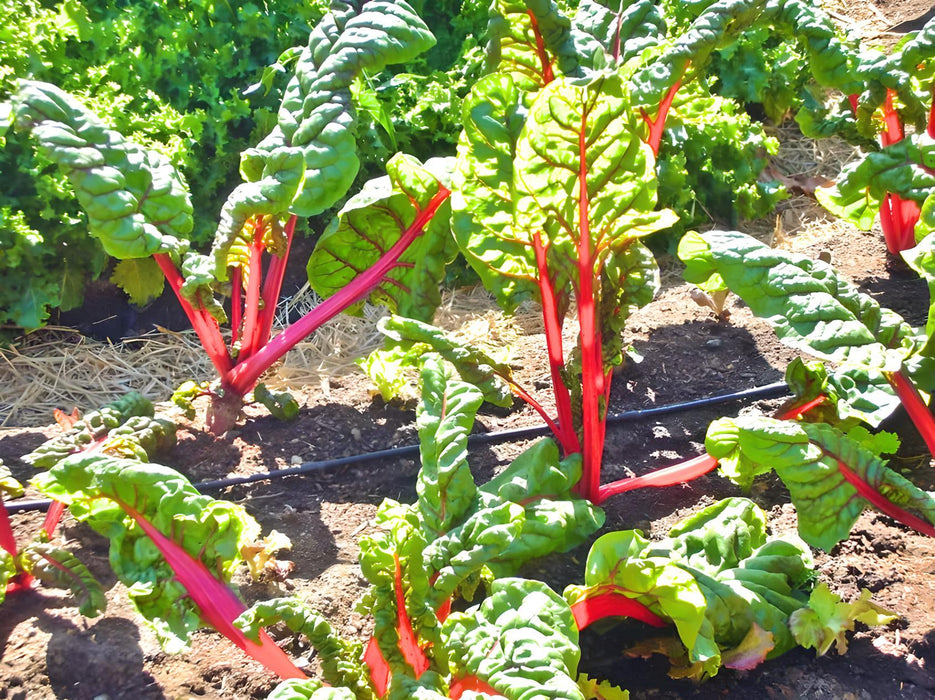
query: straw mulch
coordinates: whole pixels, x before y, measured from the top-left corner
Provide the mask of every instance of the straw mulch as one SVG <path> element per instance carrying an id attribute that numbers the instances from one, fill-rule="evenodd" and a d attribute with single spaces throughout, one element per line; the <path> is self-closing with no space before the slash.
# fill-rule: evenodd
<path id="1" fill-rule="evenodd" d="M 177 332 L 160 329 L 116 343 L 95 341 L 67 328 L 48 327 L 30 334 L 14 348 L 0 349 L 0 428 L 49 425 L 57 408 L 70 412 L 75 406 L 83 412 L 100 407 L 132 389 L 156 401 L 166 401 L 178 385 L 187 380 L 210 381 L 216 374 L 193 331 Z M 264 381 L 273 388 L 296 390 L 311 388 L 328 393 L 329 379 L 360 373 L 354 362 L 383 343 L 376 323 L 386 312 L 382 309 L 366 305 L 360 317 L 340 316 L 297 345 Z M 435 321 L 444 328 L 457 329 L 464 342 L 505 346 L 535 323 L 535 314 L 505 319 L 487 293 L 477 288 L 446 293 Z M 276 333 L 290 316 L 307 312 L 321 301 L 307 286 L 280 304 Z"/>

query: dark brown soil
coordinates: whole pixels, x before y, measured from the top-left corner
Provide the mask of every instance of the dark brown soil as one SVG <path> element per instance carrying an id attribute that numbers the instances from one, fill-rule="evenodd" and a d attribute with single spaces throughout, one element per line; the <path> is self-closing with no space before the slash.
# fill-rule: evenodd
<path id="1" fill-rule="evenodd" d="M 615 636 L 584 632 L 582 671 L 611 679 L 632 691 L 634 698 L 935 698 L 935 544 L 880 515 L 865 513 L 849 538 L 829 555 L 816 553 L 821 577 L 849 599 L 868 587 L 877 601 L 902 617 L 888 628 L 856 631 L 846 656 L 794 652 L 747 672 L 724 670 L 702 686 L 667 679 L 662 661 L 624 659 Z M 9 598 L 0 611 L 0 698 L 136 699 L 141 698 L 262 698 L 276 681 L 214 632 L 198 632 L 190 654 L 169 657 L 160 650 L 152 633 L 137 620 L 108 567 L 106 541 L 65 517 L 64 538 L 109 589 L 107 614 L 97 619 L 85 620 L 57 593 L 41 589 Z M 325 614 L 342 634 L 366 637 L 369 623 L 352 609 L 365 587 L 356 567 L 356 543 L 383 498 L 414 500 L 414 458 L 377 460 L 305 476 L 229 488 L 219 495 L 244 504 L 266 529 L 279 529 L 293 540 L 294 575 L 284 584 L 242 585 L 247 601 L 287 594 L 299 595 Z M 627 338 L 646 359 L 623 369 L 614 380 L 611 411 L 666 405 L 777 382 L 793 353 L 777 343 L 769 328 L 734 301 L 729 324 L 689 301 L 687 286 L 675 282 L 630 321 Z M 178 446 L 161 460 L 197 480 L 266 471 L 308 461 L 351 455 L 417 442 L 412 412 L 371 399 L 364 379 L 331 383 L 331 395 L 307 394 L 298 420 L 282 424 L 254 410 L 241 427 L 217 440 L 195 423 L 181 426 Z M 609 427 L 606 452 L 606 481 L 698 455 L 709 421 L 742 410 L 774 411 L 779 400 L 754 404 L 730 404 Z M 903 265 L 887 261 L 878 235 L 857 234 L 816 243 L 807 253 L 830 252 L 835 264 L 881 302 L 920 324 L 926 312 L 927 290 Z M 658 537 L 679 517 L 738 490 L 715 474 L 681 487 L 643 490 L 616 498 L 607 505 L 608 529 L 637 527 Z M 795 529 L 795 513 L 781 484 L 767 478 L 756 485 L 751 496 L 769 512 L 774 532 Z M 17 459 L 55 429 L 0 430 L 0 457 L 24 480 L 31 471 Z M 532 387 L 547 373 L 541 330 L 531 327 L 515 351 L 521 381 Z M 542 576 L 558 588 L 579 581 L 587 548 L 531 566 L 526 574 Z M 527 442 L 480 446 L 472 450 L 472 464 L 481 482 L 506 465 Z M 476 431 L 486 432 L 539 423 L 531 409 L 481 413 Z M 915 482 L 930 490 L 935 487 L 931 463 L 919 457 L 925 448 L 910 441 L 899 464 Z M 41 525 L 41 513 L 14 515 L 16 534 L 25 539 Z M 282 641 L 296 657 L 304 651 L 287 638 Z"/>

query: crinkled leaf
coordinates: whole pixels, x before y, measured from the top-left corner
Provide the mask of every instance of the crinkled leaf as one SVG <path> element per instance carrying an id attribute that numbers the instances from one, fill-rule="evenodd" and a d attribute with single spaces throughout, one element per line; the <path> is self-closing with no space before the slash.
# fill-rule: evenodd
<path id="1" fill-rule="evenodd" d="M 901 253 L 906 262 L 927 282 L 930 296 L 928 318 L 925 330 L 928 339 L 923 353 L 929 356 L 935 356 L 935 234 L 929 234 L 922 238 L 914 247 Z M 934 191 L 925 205 L 935 216 L 935 192 Z M 927 210 L 923 206 L 923 217 L 927 215 Z"/>
<path id="2" fill-rule="evenodd" d="M 361 660 L 364 648 L 360 642 L 349 642 L 339 637 L 325 618 L 297 598 L 278 598 L 257 603 L 240 615 L 234 624 L 243 630 L 248 637 L 256 639 L 261 629 L 282 622 L 293 632 L 305 636 L 318 655 L 324 677 L 330 684 L 347 688 L 351 693 L 348 698 L 369 697 L 370 688 L 367 671 Z"/>
<path id="3" fill-rule="evenodd" d="M 680 256 L 686 264 L 685 278 L 692 283 L 704 282 L 716 274 L 759 316 L 770 322 L 782 342 L 822 359 L 881 372 L 898 370 L 904 359 L 918 349 L 914 331 L 898 314 L 882 307 L 869 295 L 862 293 L 827 264 L 792 252 L 773 249 L 749 236 L 736 232 L 713 231 L 702 235 L 686 234 L 687 243 L 680 244 Z"/>
<path id="4" fill-rule="evenodd" d="M 508 467 L 478 490 L 479 503 L 488 508 L 499 502 L 510 502 L 523 505 L 525 516 L 521 535 L 501 554 L 488 564 L 499 575 L 509 575 L 515 573 L 519 566 L 531 559 L 552 553 L 567 551 L 583 542 L 604 524 L 603 510 L 572 492 L 580 478 L 582 469 L 580 455 L 572 455 L 561 461 L 558 447 L 554 441 L 547 439 L 536 443 L 519 455 Z"/>
<path id="5" fill-rule="evenodd" d="M 252 214 L 251 205 L 255 202 L 265 214 L 281 215 L 287 212 L 300 216 L 314 216 L 332 206 L 343 197 L 355 178 L 359 167 L 355 134 L 357 121 L 352 98 L 351 86 L 360 74 L 380 72 L 386 65 L 409 61 L 434 44 L 434 39 L 418 15 L 403 1 L 373 0 L 362 5 L 336 0 L 332 4 L 332 12 L 320 21 L 310 34 L 308 44 L 297 61 L 294 74 L 287 87 L 279 110 L 277 126 L 257 147 L 243 153 L 240 169 L 246 182 L 237 188 L 225 205 L 225 211 L 238 214 L 222 218 L 218 233 L 220 254 L 226 242 L 238 233 L 238 223 Z"/>
<path id="6" fill-rule="evenodd" d="M 609 681 L 599 681 L 590 677 L 586 674 L 580 674 L 578 678 L 578 685 L 587 700 L 629 700 L 629 692 L 611 684 Z"/>
<path id="7" fill-rule="evenodd" d="M 199 397 L 207 394 L 209 390 L 207 382 L 200 383 L 190 380 L 182 383 L 173 393 L 171 397 L 171 402 L 180 409 L 182 410 L 184 415 L 190 420 L 195 418 L 195 409 L 192 402 Z"/>
<path id="8" fill-rule="evenodd" d="M 851 603 L 845 603 L 823 583 L 819 583 L 812 592 L 807 606 L 796 611 L 790 616 L 789 625 L 797 643 L 806 648 L 815 648 L 817 656 L 823 656 L 833 644 L 838 654 L 844 654 L 847 649 L 846 632 L 853 631 L 855 622 L 859 621 L 869 626 L 885 625 L 897 619 L 897 615 L 872 602 L 870 590 L 862 589 L 859 599 Z"/>
<path id="9" fill-rule="evenodd" d="M 747 499 L 733 498 L 715 504 L 676 525 L 665 540 L 652 544 L 635 531 L 612 533 L 599 538 L 590 552 L 583 586 L 569 586 L 564 595 L 574 607 L 603 595 L 618 595 L 638 601 L 663 618 L 673 621 L 684 649 L 659 641 L 636 652 L 640 653 L 660 651 L 670 656 L 677 668 L 673 671 L 680 677 L 702 678 L 716 673 L 721 664 L 748 667 L 791 648 L 793 641 L 785 625 L 789 614 L 803 605 L 805 596 L 797 589 L 811 580 L 813 563 L 808 548 L 801 542 L 766 538 L 764 513 Z"/>
<path id="10" fill-rule="evenodd" d="M 568 605 L 543 583 L 531 580 L 504 578 L 493 582 L 490 596 L 479 605 L 463 613 L 453 613 L 444 623 L 443 636 L 449 649 L 453 678 L 473 676 L 485 682 L 509 700 L 529 700 L 546 698 L 583 700 L 584 696 L 575 681 L 580 654 L 577 628 Z"/>
<path id="11" fill-rule="evenodd" d="M 511 377 L 512 370 L 508 363 L 496 359 L 483 350 L 460 342 L 452 335 L 432 325 L 413 319 L 391 315 L 380 320 L 377 327 L 387 338 L 387 349 L 373 353 L 364 368 L 377 383 L 386 399 L 398 394 L 399 386 L 396 382 L 405 381 L 396 374 L 403 367 L 420 367 L 427 352 L 437 353 L 452 365 L 463 380 L 476 386 L 482 393 L 485 401 L 501 406 L 508 406 L 512 404 L 511 388 L 505 379 Z"/>
<path id="12" fill-rule="evenodd" d="M 205 309 L 214 319 L 219 324 L 226 323 L 227 317 L 223 305 L 217 300 L 214 294 L 214 289 L 221 277 L 216 274 L 214 263 L 211 257 L 195 253 L 189 253 L 183 257 L 180 271 L 184 280 L 179 293 L 196 309 Z"/>
<path id="13" fill-rule="evenodd" d="M 774 470 L 786 485 L 797 511 L 799 534 L 811 545 L 829 551 L 838 542 L 847 538 L 860 513 L 870 504 L 845 477 L 841 465 L 854 474 L 887 502 L 903 510 L 916 511 L 931 523 L 935 523 L 935 498 L 885 466 L 884 461 L 867 448 L 826 424 L 803 424 L 751 416 L 714 421 L 709 428 L 705 443 L 708 453 L 719 461 L 724 475 L 742 486 L 748 486 L 756 475 Z"/>
<path id="14" fill-rule="evenodd" d="M 594 0 L 582 0 L 578 5 L 578 9 L 573 21 L 575 29 L 585 33 L 597 40 L 607 55 L 616 56 L 618 61 L 622 63 L 640 55 L 645 50 L 659 44 L 666 34 L 666 19 L 660 7 L 651 0 L 638 0 L 627 3 L 620 3 L 618 8 L 612 9 Z"/>
<path id="15" fill-rule="evenodd" d="M 453 244 L 448 233 L 449 205 L 447 201 L 448 191 L 441 179 L 448 179 L 453 160 L 434 159 L 423 166 L 414 158 L 399 153 L 387 163 L 388 176 L 370 181 L 361 192 L 350 199 L 319 240 L 307 266 L 310 285 L 320 296 L 328 298 L 343 289 L 392 251 L 397 252 L 398 261 L 380 280 L 369 296 L 373 302 L 387 306 L 392 312 L 429 321 L 440 302 L 440 290 L 445 265 L 454 255 Z"/>
<path id="16" fill-rule="evenodd" d="M 535 257 L 520 225 L 514 177 L 514 157 L 516 145 L 525 120 L 524 111 L 521 107 L 521 92 L 509 75 L 494 73 L 479 80 L 463 103 L 464 130 L 459 145 L 452 200 L 452 230 L 462 252 L 479 275 L 486 288 L 496 295 L 498 303 L 509 312 L 525 299 L 538 298 Z"/>
<path id="17" fill-rule="evenodd" d="M 187 238 L 193 227 L 192 206 L 186 184 L 166 157 L 129 141 L 113 130 L 71 96 L 51 84 L 33 81 L 21 81 L 13 99 L 16 128 L 30 131 L 37 139 L 43 154 L 58 165 L 76 190 L 78 200 L 88 216 L 89 233 L 99 239 L 107 253 L 119 259 L 144 258 L 156 253 L 182 254 L 188 247 Z"/>
<path id="18" fill-rule="evenodd" d="M 416 486 L 419 497 L 418 505 L 426 533 L 436 536 L 445 533 L 467 513 L 476 494 L 476 487 L 467 462 L 467 437 L 473 426 L 475 415 L 483 400 L 481 393 L 472 385 L 455 379 L 441 362 L 429 360 L 422 372 L 422 402 L 416 412 L 420 443 L 421 468 Z"/>
<path id="19" fill-rule="evenodd" d="M 74 455 L 33 480 L 33 484 L 45 494 L 68 505 L 73 516 L 111 540 L 110 563 L 118 578 L 129 587 L 128 594 L 135 607 L 152 626 L 167 650 L 180 650 L 186 647 L 189 634 L 202 624 L 200 613 L 158 548 L 131 515 L 135 511 L 158 531 L 175 542 L 191 557 L 201 562 L 225 582 L 229 580 L 235 567 L 243 560 L 242 549 L 251 546 L 260 534 L 260 527 L 241 506 L 200 495 L 184 476 L 166 466 L 98 455 Z"/>
<path id="20" fill-rule="evenodd" d="M 656 211 L 655 163 L 650 147 L 640 140 L 637 119 L 620 78 L 612 74 L 599 76 L 583 84 L 558 79 L 541 91 L 533 104 L 516 147 L 515 167 L 516 219 L 528 256 L 533 256 L 533 238 L 541 235 L 547 254 L 550 281 L 560 296 L 579 283 L 580 251 L 588 245 L 593 270 L 580 273 L 597 275 L 604 269 L 632 267 L 618 259 L 635 239 L 672 225 L 677 217 L 669 210 Z M 621 292 L 613 288 L 602 292 L 606 296 Z M 613 285 L 621 279 L 609 279 Z"/>
<path id="21" fill-rule="evenodd" d="M 34 542 L 25 548 L 20 557 L 24 570 L 42 582 L 45 586 L 69 589 L 79 604 L 79 612 L 86 617 L 95 617 L 106 609 L 106 598 L 103 588 L 86 567 L 73 553 L 46 543 Z"/>
<path id="22" fill-rule="evenodd" d="M 2 460 L 0 460 L 0 495 L 10 498 L 19 498 L 23 493 L 23 488 L 19 481 L 14 478 L 9 468 L 4 465 Z"/>
<path id="23" fill-rule="evenodd" d="M 16 566 L 16 558 L 4 549 L 0 548 L 0 605 L 4 602 L 8 585 L 11 580 L 20 573 Z"/>
<path id="24" fill-rule="evenodd" d="M 708 4 L 694 20 L 689 28 L 671 40 L 657 56 L 634 75 L 631 81 L 635 104 L 654 114 L 669 89 L 679 81 L 685 82 L 703 73 L 712 53 L 721 45 L 725 44 L 759 17 L 766 0 L 720 0 Z"/>
<path id="25" fill-rule="evenodd" d="M 140 416 L 151 418 L 154 414 L 153 404 L 138 392 L 130 392 L 119 399 L 96 411 L 90 412 L 81 420 L 77 422 L 65 434 L 51 439 L 21 459 L 37 468 L 48 469 L 66 457 L 88 449 L 104 440 L 111 431 L 127 422 L 131 417 Z"/>
<path id="26" fill-rule="evenodd" d="M 489 50 L 497 73 L 511 76 L 524 93 L 533 94 L 553 80 L 557 75 L 574 75 L 578 70 L 576 53 L 570 29 L 570 21 L 562 15 L 554 0 L 496 0 L 492 5 L 489 32 L 491 43 Z"/>
<path id="27" fill-rule="evenodd" d="M 305 679 L 289 679 L 278 684 L 265 700 L 356 700 L 357 696 L 349 689 L 328 687 L 323 686 L 321 682 L 311 678 Z"/>
<path id="28" fill-rule="evenodd" d="M 896 194 L 903 198 L 922 203 L 935 188 L 935 175 L 930 168 L 935 162 L 935 139 L 925 133 L 909 136 L 879 151 L 866 154 L 864 158 L 845 165 L 834 186 L 816 188 L 815 195 L 819 202 L 832 213 L 853 223 L 862 230 L 869 230 L 886 194 Z"/>

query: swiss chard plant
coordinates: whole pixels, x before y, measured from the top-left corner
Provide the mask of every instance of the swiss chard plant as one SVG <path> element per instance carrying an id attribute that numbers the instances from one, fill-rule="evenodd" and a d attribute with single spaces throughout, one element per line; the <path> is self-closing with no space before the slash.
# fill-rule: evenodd
<path id="1" fill-rule="evenodd" d="M 319 654 L 325 682 L 351 690 L 349 698 L 458 698 L 481 692 L 508 697 L 584 697 L 577 686 L 577 630 L 568 605 L 543 583 L 515 578 L 492 578 L 511 575 L 527 560 L 578 545 L 603 523 L 603 512 L 572 492 L 582 461 L 575 455 L 561 462 L 556 444 L 548 439 L 533 445 L 492 481 L 477 487 L 467 461 L 467 437 L 484 393 L 458 378 L 451 367 L 437 358 L 429 358 L 422 373 L 423 395 L 417 418 L 422 466 L 417 483 L 418 501 L 410 506 L 386 500 L 377 513 L 378 532 L 361 538 L 361 571 L 371 585 L 359 608 L 374 618 L 373 638 L 367 646 L 340 641 L 322 618 L 292 599 L 256 605 L 238 622 L 251 632 L 278 619 L 307 636 Z M 489 595 L 463 612 L 451 612 L 453 599 L 473 599 L 479 590 L 489 588 Z M 277 693 L 303 685 L 314 690 L 319 681 L 291 681 Z"/>
<path id="2" fill-rule="evenodd" d="M 121 259 L 120 276 L 137 297 L 160 290 L 168 280 L 218 374 L 218 381 L 204 389 L 188 386 L 188 399 L 201 392 L 211 394 L 207 423 L 214 432 L 223 432 L 236 422 L 244 400 L 262 374 L 298 342 L 330 318 L 375 293 L 379 299 L 418 317 L 429 312 L 448 247 L 447 238 L 425 234 L 444 229 L 447 216 L 434 217 L 448 205 L 444 168 L 434 173 L 409 157 L 397 156 L 386 166 L 390 176 L 371 184 L 347 204 L 337 222 L 323 235 L 309 265 L 310 282 L 327 300 L 274 338 L 270 336 L 297 218 L 323 213 L 344 197 L 359 170 L 355 139 L 356 113 L 351 86 L 364 74 L 415 57 L 435 40 L 407 3 L 373 0 L 360 5 L 339 1 L 311 33 L 284 94 L 275 128 L 258 146 L 242 153 L 241 170 L 245 182 L 235 188 L 222 208 L 211 256 L 192 251 L 193 208 L 186 183 L 165 157 L 123 138 L 68 95 L 48 84 L 23 81 L 12 100 L 16 127 L 33 132 L 43 153 L 65 172 L 89 218 L 89 229 L 109 254 Z M 230 336 L 220 331 L 229 314 L 214 292 L 229 292 Z M 270 410 L 291 410 L 271 395 Z"/>
<path id="3" fill-rule="evenodd" d="M 863 138 L 878 138 L 878 147 L 869 149 L 864 157 L 846 166 L 833 187 L 819 189 L 816 193 L 821 203 L 832 212 L 849 220 L 862 229 L 869 230 L 878 211 L 888 251 L 895 256 L 916 244 L 915 229 L 920 217 L 920 209 L 935 191 L 935 99 L 935 59 L 935 21 L 930 21 L 916 34 L 908 38 L 890 55 L 878 51 L 862 55 L 855 72 L 859 85 L 849 95 L 853 127 Z"/>
<path id="4" fill-rule="evenodd" d="M 594 502 L 601 501 L 600 468 L 612 370 L 623 358 L 620 334 L 630 311 L 650 301 L 656 289 L 656 263 L 641 239 L 676 222 L 675 213 L 658 207 L 655 156 L 659 149 L 663 126 L 678 88 L 701 76 L 704 63 L 716 46 L 757 15 L 757 3 L 719 2 L 701 14 L 684 34 L 673 38 L 659 37 L 653 7 L 616 14 L 596 3 L 581 3 L 574 25 L 550 2 L 498 2 L 491 26 L 492 54 L 499 59 L 494 72 L 477 82 L 464 104 L 464 124 L 454 181 L 452 229 L 464 255 L 507 312 L 529 298 L 542 304 L 556 415 L 549 413 L 527 390 L 516 391 L 546 419 L 565 454 L 582 453 L 585 468 L 579 491 Z M 564 348 L 562 334 L 571 306 L 577 310 L 578 341 L 571 353 Z"/>
<path id="5" fill-rule="evenodd" d="M 925 534 L 935 535 L 935 498 L 887 467 L 881 455 L 895 453 L 899 443 L 886 434 L 872 435 L 861 423 L 875 427 L 902 403 L 931 451 L 935 453 L 935 420 L 924 397 L 933 391 L 931 324 L 917 329 L 857 289 L 826 263 L 769 247 L 748 236 L 734 232 L 712 232 L 684 237 L 679 252 L 686 265 L 686 279 L 732 289 L 758 315 L 768 319 L 782 342 L 834 366 L 833 370 L 814 363 L 793 362 L 786 376 L 808 410 L 802 423 L 750 417 L 716 422 L 709 429 L 706 444 L 709 455 L 720 462 L 723 474 L 747 487 L 755 476 L 774 469 L 787 485 L 798 511 L 800 532 L 809 544 L 827 549 L 846 537 L 861 511 L 871 505 Z M 921 255 L 913 261 L 931 279 L 932 258 Z"/>
<path id="6" fill-rule="evenodd" d="M 97 616 L 106 608 L 106 601 L 102 587 L 82 562 L 73 553 L 51 543 L 52 532 L 45 526 L 24 546 L 18 545 L 7 511 L 0 498 L 0 605 L 4 602 L 6 596 L 30 589 L 37 579 L 46 586 L 69 589 L 78 602 L 80 614 L 90 617 Z M 15 498 L 22 495 L 23 489 L 19 482 L 15 480 L 7 467 L 0 461 L 0 497 Z"/>
<path id="7" fill-rule="evenodd" d="M 110 564 L 119 580 L 126 585 L 131 603 L 151 626 L 167 652 L 186 650 L 191 632 L 206 625 L 219 631 L 245 652 L 285 679 L 305 676 L 264 632 L 249 640 L 231 623 L 246 607 L 227 583 L 238 566 L 245 563 L 256 578 L 267 570 L 276 573 L 275 552 L 290 545 L 286 537 L 274 532 L 261 540 L 259 526 L 241 506 L 203 496 L 178 472 L 160 465 L 122 457 L 79 453 L 65 458 L 30 482 L 44 494 L 68 505 L 73 516 L 110 540 Z"/>

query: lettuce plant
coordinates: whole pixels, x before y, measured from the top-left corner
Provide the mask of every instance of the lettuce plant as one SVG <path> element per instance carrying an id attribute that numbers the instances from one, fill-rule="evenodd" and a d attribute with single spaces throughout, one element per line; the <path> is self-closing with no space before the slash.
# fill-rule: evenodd
<path id="1" fill-rule="evenodd" d="M 676 636 L 651 637 L 625 651 L 631 655 L 663 654 L 671 658 L 673 677 L 701 679 L 715 675 L 720 668 L 750 669 L 799 645 L 816 648 L 821 655 L 838 639 L 838 652 L 847 649 L 843 629 L 852 629 L 855 619 L 870 625 L 886 624 L 896 617 L 869 601 L 868 590 L 853 604 L 840 603 L 825 586 L 813 587 L 816 575 L 810 549 L 798 538 L 768 538 L 765 513 L 745 498 L 727 498 L 674 525 L 664 540 L 652 543 L 638 531 L 609 532 L 594 543 L 587 560 L 584 586 L 569 586 L 564 593 L 581 628 L 603 618 L 637 618 L 658 628 L 674 626 Z M 844 614 L 836 621 L 824 613 L 830 608 Z"/>
<path id="2" fill-rule="evenodd" d="M 284 94 L 277 125 L 259 145 L 242 153 L 241 172 L 246 181 L 235 188 L 222 209 L 211 256 L 193 253 L 187 240 L 193 228 L 193 208 L 185 181 L 166 158 L 126 140 L 62 91 L 45 83 L 23 81 L 13 99 L 15 124 L 37 136 L 42 153 L 60 166 L 76 190 L 89 219 L 89 229 L 109 254 L 121 259 L 120 277 L 140 295 L 161 290 L 165 279 L 175 293 L 220 377 L 210 389 L 209 428 L 222 433 L 236 421 L 244 399 L 262 374 L 298 342 L 330 318 L 376 292 L 381 300 L 415 299 L 397 304 L 418 314 L 438 291 L 433 276 L 440 273 L 446 244 L 426 234 L 436 213 L 447 204 L 449 191 L 433 173 L 403 155 L 388 163 L 389 178 L 375 183 L 346 205 L 341 221 L 324 234 L 308 270 L 312 286 L 329 299 L 270 341 L 270 334 L 297 217 L 319 214 L 339 202 L 353 182 L 359 166 L 355 142 L 356 117 L 351 87 L 360 76 L 411 59 L 435 41 L 409 5 L 375 0 L 359 5 L 340 1 L 311 33 Z M 229 340 L 219 330 L 227 315 L 213 292 L 229 284 L 231 332 Z"/>

